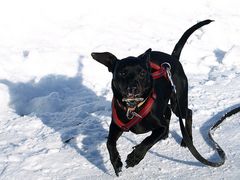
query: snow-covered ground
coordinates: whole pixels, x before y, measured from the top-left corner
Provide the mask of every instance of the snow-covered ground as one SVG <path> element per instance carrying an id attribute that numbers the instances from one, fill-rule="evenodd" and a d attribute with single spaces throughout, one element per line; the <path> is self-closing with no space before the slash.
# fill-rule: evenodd
<path id="1" fill-rule="evenodd" d="M 100 0 L 68 0 L 44 0 L 38 1 L 28 0 L 9 0 L 0 2 L 0 179 L 116 179 L 105 144 L 111 118 L 111 100 L 112 94 L 110 88 L 111 75 L 105 67 L 92 60 L 90 53 L 94 51 L 110 51 L 120 58 L 132 55 L 137 56 L 150 47 L 155 50 L 171 53 L 174 46 L 185 30 L 197 22 L 206 19 L 212 19 L 216 21 L 202 28 L 191 36 L 182 53 L 181 60 L 189 80 L 189 101 L 190 107 L 193 111 L 193 129 L 194 143 L 203 156 L 211 160 L 218 160 L 218 155 L 210 148 L 207 133 L 209 128 L 227 111 L 240 105 L 240 6 L 237 0 L 220 0 L 216 1 L 206 0 L 183 0 L 179 1 L 171 0 L 166 1 L 152 0 Z M 181 134 L 177 118 L 173 116 L 170 127 L 170 137 L 156 144 L 136 168 L 123 169 L 119 179 L 239 179 L 240 173 L 240 148 L 239 144 L 240 134 L 240 112 L 225 121 L 214 133 L 214 138 L 225 150 L 227 157 L 226 163 L 218 168 L 206 167 L 196 160 L 187 149 L 180 147 Z M 118 143 L 118 148 L 124 162 L 131 148 L 149 134 L 135 135 L 131 133 L 124 133 Z"/>

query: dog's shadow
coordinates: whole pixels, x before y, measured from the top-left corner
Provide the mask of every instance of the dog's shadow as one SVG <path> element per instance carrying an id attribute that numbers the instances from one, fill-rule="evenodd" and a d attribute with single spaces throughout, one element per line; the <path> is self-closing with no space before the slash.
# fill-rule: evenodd
<path id="1" fill-rule="evenodd" d="M 107 170 L 104 164 L 103 158 L 99 149 L 101 144 L 106 141 L 107 130 L 103 128 L 103 123 L 99 116 L 110 116 L 111 103 L 103 97 L 99 97 L 90 89 L 83 85 L 82 73 L 82 66 L 81 61 L 83 57 L 80 56 L 78 60 L 79 64 L 78 71 L 75 77 L 69 77 L 61 75 L 48 75 L 40 79 L 38 82 L 32 81 L 25 83 L 16 83 L 5 80 L 0 80 L 0 82 L 8 86 L 10 97 L 10 105 L 18 115 L 23 116 L 27 115 L 30 116 L 37 116 L 47 126 L 53 129 L 61 135 L 62 142 L 69 145 L 77 151 L 81 155 L 85 157 L 92 164 L 107 174 Z M 78 142 L 77 138 L 79 134 L 82 139 Z"/>

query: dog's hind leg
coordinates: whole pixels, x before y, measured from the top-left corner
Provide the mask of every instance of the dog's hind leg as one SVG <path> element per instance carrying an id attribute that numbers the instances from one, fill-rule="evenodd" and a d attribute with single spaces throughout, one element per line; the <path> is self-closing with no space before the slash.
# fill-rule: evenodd
<path id="1" fill-rule="evenodd" d="M 164 139 L 168 138 L 169 130 L 169 125 L 171 117 L 171 109 L 170 105 L 168 105 L 165 111 L 164 115 L 165 121 L 164 120 L 166 128 L 164 133 L 162 139 Z"/>
<path id="2" fill-rule="evenodd" d="M 109 133 L 109 134 L 107 142 L 107 148 L 109 152 L 110 158 L 110 160 L 112 164 L 115 171 L 115 173 L 117 176 L 120 174 L 118 173 L 122 171 L 123 162 L 122 164 L 121 159 L 118 151 L 116 147 L 116 143 L 120 136 L 122 135 L 123 131 L 113 122 L 111 122 Z"/>
<path id="3" fill-rule="evenodd" d="M 181 112 L 181 115 L 184 120 L 185 118 L 185 127 L 190 138 L 192 141 L 192 110 L 188 108 L 188 101 L 187 92 L 186 90 L 184 94 L 183 92 L 179 99 L 179 104 Z M 176 101 L 176 97 L 172 97 L 171 100 L 171 106 L 172 110 L 177 117 L 180 117 L 180 114 L 178 110 L 178 105 Z M 182 139 L 181 146 L 186 147 L 186 143 Z"/>
<path id="4" fill-rule="evenodd" d="M 189 136 L 192 141 L 192 110 L 190 109 L 188 109 L 186 113 L 185 122 L 185 126 Z M 186 147 L 186 144 L 182 138 L 181 146 L 184 147 Z"/>

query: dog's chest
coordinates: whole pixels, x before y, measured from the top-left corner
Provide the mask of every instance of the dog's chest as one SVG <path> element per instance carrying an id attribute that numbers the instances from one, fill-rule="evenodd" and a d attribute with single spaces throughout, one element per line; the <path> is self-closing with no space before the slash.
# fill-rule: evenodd
<path id="1" fill-rule="evenodd" d="M 150 115 L 149 115 L 140 122 L 134 126 L 129 129 L 129 131 L 130 131 L 136 134 L 141 134 L 146 133 L 155 129 L 158 127 L 159 127 L 160 122 L 158 122 L 158 120 L 151 118 Z"/>

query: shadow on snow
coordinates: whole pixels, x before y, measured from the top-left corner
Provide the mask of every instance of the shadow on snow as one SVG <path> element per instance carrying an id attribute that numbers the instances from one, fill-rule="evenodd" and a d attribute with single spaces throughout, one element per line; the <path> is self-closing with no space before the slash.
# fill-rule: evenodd
<path id="1" fill-rule="evenodd" d="M 38 82 L 31 81 L 26 83 L 14 83 L 7 80 L 0 80 L 0 82 L 8 86 L 10 97 L 10 105 L 19 116 L 30 115 L 35 115 L 41 119 L 43 123 L 61 134 L 62 142 L 69 145 L 90 162 L 104 172 L 107 173 L 107 170 L 104 165 L 103 158 L 99 149 L 99 146 L 106 141 L 107 131 L 103 128 L 101 120 L 98 116 L 110 116 L 110 112 L 111 104 L 105 98 L 97 96 L 93 91 L 82 84 L 82 65 L 80 62 L 82 57 L 79 57 L 79 61 L 78 74 L 74 77 L 68 77 L 61 75 L 48 75 L 44 77 Z M 82 135 L 84 138 L 79 143 L 76 138 L 78 135 Z M 77 145 L 82 142 L 81 146 Z"/>

